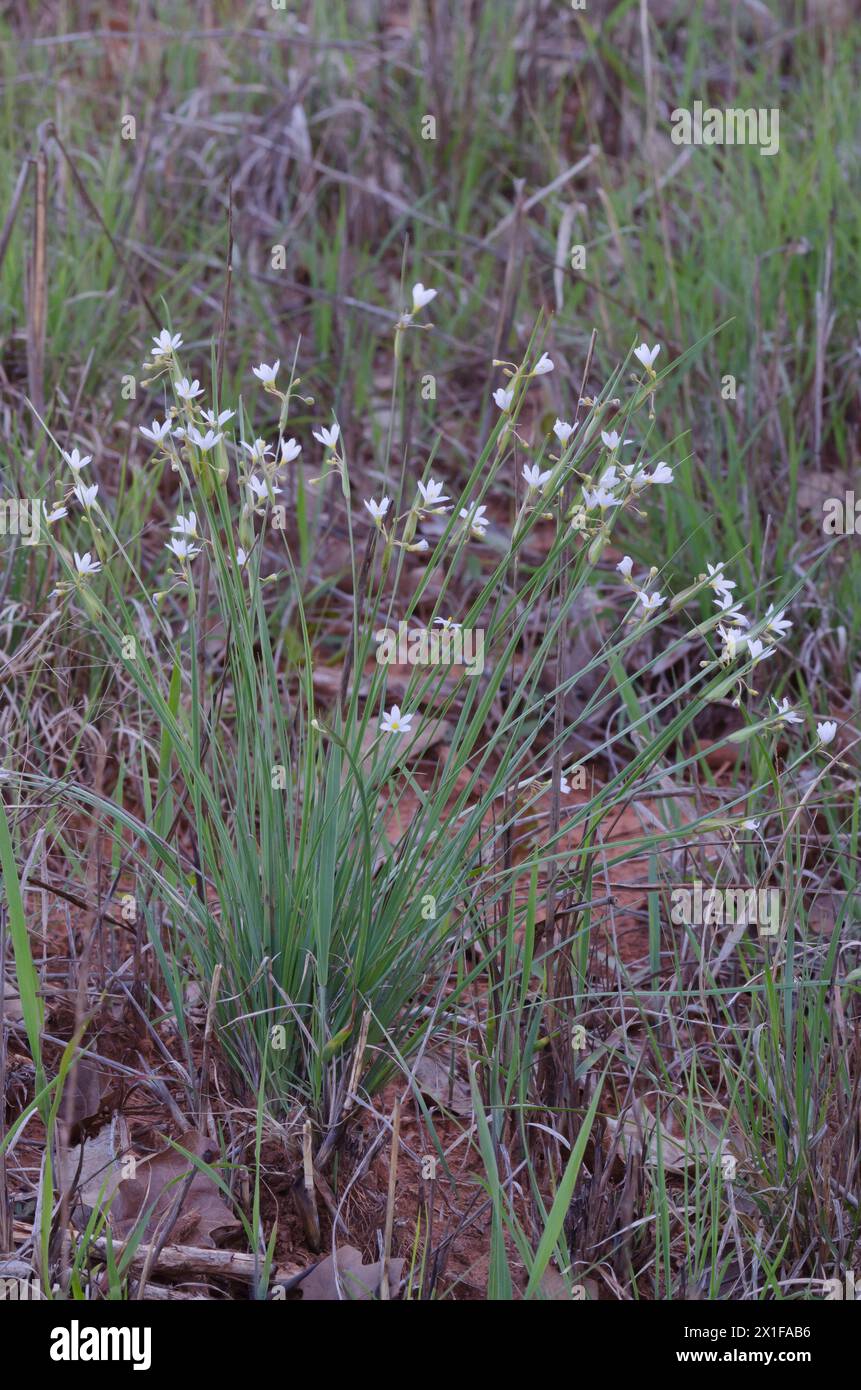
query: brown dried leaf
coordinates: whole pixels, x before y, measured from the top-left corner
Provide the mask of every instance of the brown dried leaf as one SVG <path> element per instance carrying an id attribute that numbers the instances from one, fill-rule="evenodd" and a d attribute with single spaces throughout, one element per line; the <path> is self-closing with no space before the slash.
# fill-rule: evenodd
<path id="1" fill-rule="evenodd" d="M 456 1075 L 451 1076 L 449 1064 L 445 1059 L 426 1051 L 414 1070 L 414 1077 L 421 1092 L 435 1101 L 444 1108 L 459 1116 L 469 1116 L 472 1112 L 472 1100 L 469 1086 Z"/>
<path id="2" fill-rule="evenodd" d="M 173 1149 L 137 1161 L 135 1176 L 120 1183 L 111 1212 L 111 1224 L 116 1236 L 126 1238 L 143 1213 L 153 1208 L 148 1219 L 143 1239 L 150 1240 L 161 1218 L 172 1205 L 192 1166 L 184 1156 Z M 196 1168 L 174 1231 L 182 1229 L 183 1243 L 212 1249 L 239 1228 L 241 1224 L 224 1201 L 214 1180 Z M 217 1158 L 217 1150 L 208 1137 L 195 1131 L 187 1131 L 177 1141 L 182 1147 L 209 1164 Z"/>
<path id="3" fill-rule="evenodd" d="M 361 1252 L 353 1246 L 345 1245 L 337 1249 L 337 1279 L 341 1284 L 342 1294 L 338 1292 L 335 1261 L 331 1255 L 321 1261 L 300 1285 L 304 1301 L 369 1301 L 377 1296 L 383 1269 L 382 1261 L 364 1265 Z M 388 1263 L 388 1273 L 391 1294 L 395 1294 L 400 1284 L 404 1263 L 404 1259 L 390 1259 Z"/>

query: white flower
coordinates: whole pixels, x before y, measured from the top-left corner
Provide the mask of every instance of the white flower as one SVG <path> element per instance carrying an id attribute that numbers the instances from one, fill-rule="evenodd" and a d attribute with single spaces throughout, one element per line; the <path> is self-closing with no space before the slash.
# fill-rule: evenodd
<path id="1" fill-rule="evenodd" d="M 717 631 L 724 644 L 720 659 L 722 663 L 727 664 L 736 659 L 740 649 L 746 642 L 746 637 L 731 628 L 725 628 L 722 624 L 718 624 Z"/>
<path id="2" fill-rule="evenodd" d="M 752 638 L 747 639 L 748 653 L 755 663 L 767 659 L 773 655 L 773 647 L 766 646 L 760 639 Z"/>
<path id="3" fill-rule="evenodd" d="M 467 523 L 473 536 L 480 539 L 485 537 L 489 523 L 485 515 L 486 511 L 486 505 L 481 505 L 459 510 L 459 517 Z"/>
<path id="4" fill-rule="evenodd" d="M 781 610 L 778 614 L 774 612 L 774 606 L 770 605 L 765 616 L 765 622 L 766 630 L 774 633 L 779 636 L 783 636 L 792 629 L 793 624 L 784 618 L 783 614 L 785 610 Z"/>
<path id="5" fill-rule="evenodd" d="M 536 365 L 533 369 L 530 375 L 537 376 L 546 374 L 554 370 L 554 364 L 552 360 L 546 352 L 544 352 Z"/>
<path id="6" fill-rule="evenodd" d="M 634 350 L 634 356 L 647 370 L 651 370 L 656 359 L 660 351 L 660 344 L 650 348 L 647 344 L 643 343 Z"/>
<path id="7" fill-rule="evenodd" d="M 553 427 L 553 432 L 563 447 L 566 445 L 576 429 L 576 424 L 572 424 L 557 418 Z"/>
<path id="8" fill-rule="evenodd" d="M 198 396 L 204 393 L 197 378 L 190 382 L 184 377 L 175 383 L 175 391 L 178 397 L 186 402 L 190 402 Z"/>
<path id="9" fill-rule="evenodd" d="M 422 499 L 423 507 L 428 508 L 437 507 L 450 499 L 443 492 L 444 484 L 429 477 L 427 484 L 419 481 L 417 485 Z"/>
<path id="10" fill-rule="evenodd" d="M 80 470 L 89 465 L 92 460 L 92 456 L 82 456 L 76 447 L 69 453 L 63 450 L 63 457 L 66 462 L 73 472 L 77 474 Z"/>
<path id="11" fill-rule="evenodd" d="M 242 546 L 237 547 L 236 555 L 237 565 L 241 568 L 245 566 L 248 558 L 248 554 Z"/>
<path id="12" fill-rule="evenodd" d="M 194 511 L 191 511 L 186 518 L 178 513 L 175 523 L 170 530 L 174 532 L 191 537 L 196 536 L 196 515 Z"/>
<path id="13" fill-rule="evenodd" d="M 269 385 L 274 384 L 280 365 L 280 358 L 270 366 L 264 363 L 252 368 L 253 374 L 265 385 Z"/>
<path id="14" fill-rule="evenodd" d="M 397 705 L 393 705 L 390 711 L 384 713 L 380 726 L 381 732 L 396 733 L 405 733 L 410 731 L 410 725 L 414 715 L 410 714 L 402 714 L 400 709 Z"/>
<path id="15" fill-rule="evenodd" d="M 616 450 L 621 444 L 626 445 L 634 441 L 630 439 L 621 439 L 619 435 L 616 431 L 607 432 L 601 431 L 601 439 L 605 446 L 612 451 Z"/>
<path id="16" fill-rule="evenodd" d="M 603 509 L 619 505 L 619 500 L 608 489 L 600 487 L 593 489 L 583 488 L 583 498 L 588 511 L 598 507 Z"/>
<path id="17" fill-rule="evenodd" d="M 87 487 L 81 483 L 78 483 L 73 490 L 75 496 L 82 507 L 89 508 L 93 505 L 96 499 L 98 491 L 98 484 Z"/>
<path id="18" fill-rule="evenodd" d="M 373 499 L 364 499 L 364 505 L 371 515 L 377 525 L 381 524 L 389 509 L 391 500 L 388 496 L 384 496 L 379 503 Z"/>
<path id="19" fill-rule="evenodd" d="M 59 505 L 49 512 L 47 505 L 43 500 L 42 505 L 45 522 L 49 525 L 58 520 L 68 515 L 68 511 L 66 507 Z"/>
<path id="20" fill-rule="evenodd" d="M 673 473 L 672 468 L 662 461 L 657 464 L 655 471 L 651 474 L 645 473 L 645 481 L 650 484 L 657 485 L 667 484 L 673 481 Z"/>
<path id="21" fill-rule="evenodd" d="M 412 303 L 413 307 L 412 312 L 415 313 L 432 301 L 437 295 L 437 289 L 426 288 L 420 281 L 413 286 L 412 295 Z"/>
<path id="22" fill-rule="evenodd" d="M 177 559 L 190 561 L 199 553 L 199 549 L 191 546 L 188 541 L 179 537 L 174 537 L 165 545 Z"/>
<path id="23" fill-rule="evenodd" d="M 738 606 L 733 598 L 729 593 L 721 592 L 716 592 L 714 601 L 720 610 L 726 621 L 745 627 L 749 626 L 749 621 Z"/>
<path id="24" fill-rule="evenodd" d="M 774 717 L 777 722 L 782 722 L 792 724 L 801 724 L 804 720 L 790 707 L 788 699 L 784 698 L 780 703 L 772 696 L 772 702 L 775 706 L 776 713 Z"/>
<path id="25" fill-rule="evenodd" d="M 643 590 L 636 590 L 636 595 L 647 613 L 654 611 L 667 600 L 657 591 L 650 594 Z"/>
<path id="26" fill-rule="evenodd" d="M 552 477 L 552 470 L 543 472 L 539 471 L 538 465 L 529 466 L 524 464 L 522 471 L 522 476 L 530 491 L 533 490 L 541 490 Z"/>
<path id="27" fill-rule="evenodd" d="M 616 566 L 617 571 L 621 573 L 625 578 L 629 578 L 631 576 L 633 565 L 632 557 L 626 555 Z"/>
<path id="28" fill-rule="evenodd" d="M 202 452 L 207 453 L 220 442 L 223 437 L 222 433 L 215 433 L 212 429 L 208 429 L 205 434 L 201 434 L 193 425 L 189 427 L 187 436 L 196 446 Z"/>
<path id="29" fill-rule="evenodd" d="M 252 445 L 242 440 L 241 446 L 249 455 L 252 463 L 261 464 L 265 462 L 266 456 L 272 452 L 270 448 L 263 439 L 257 438 Z"/>
<path id="30" fill-rule="evenodd" d="M 101 568 L 100 562 L 93 560 L 90 552 L 86 552 L 82 557 L 75 551 L 74 556 L 75 567 L 79 575 L 84 576 L 91 575 L 99 572 Z"/>
<path id="31" fill-rule="evenodd" d="M 836 721 L 824 721 L 817 724 L 817 733 L 819 737 L 820 744 L 823 746 L 830 744 L 836 736 L 837 729 L 837 725 Z"/>
<path id="32" fill-rule="evenodd" d="M 286 465 L 296 459 L 301 452 L 302 446 L 292 437 L 288 440 L 281 442 L 281 466 Z"/>
<path id="33" fill-rule="evenodd" d="M 411 544 L 406 544 L 405 548 L 410 553 L 425 553 L 429 548 L 429 544 L 427 540 L 423 538 L 419 538 L 419 540 Z"/>
<path id="34" fill-rule="evenodd" d="M 279 494 L 282 490 L 278 487 L 270 484 L 264 479 L 262 480 L 251 474 L 247 481 L 248 486 L 259 503 L 269 498 L 270 490 L 270 485 L 272 494 Z"/>
<path id="35" fill-rule="evenodd" d="M 328 448 L 334 449 L 337 444 L 340 432 L 340 426 L 335 422 L 330 428 L 322 427 L 320 431 L 314 431 L 313 436 L 318 442 Z"/>
<path id="36" fill-rule="evenodd" d="M 514 393 L 512 389 L 507 389 L 500 387 L 495 390 L 492 397 L 499 410 L 503 412 L 508 412 L 513 399 Z"/>
<path id="37" fill-rule="evenodd" d="M 750 819 L 746 819 L 741 822 L 741 828 L 742 828 L 754 831 L 758 829 L 761 823 L 761 819 L 751 818 Z"/>
<path id="38" fill-rule="evenodd" d="M 183 340 L 180 334 L 171 335 L 168 329 L 162 329 L 157 337 L 152 338 L 155 351 L 155 355 L 159 357 L 170 357 L 178 348 L 182 346 Z"/>
<path id="39" fill-rule="evenodd" d="M 168 419 L 161 423 L 154 419 L 150 429 L 143 425 L 139 427 L 140 431 L 143 435 L 154 443 L 158 443 L 171 433 L 171 424 Z"/>
<path id="40" fill-rule="evenodd" d="M 234 417 L 236 411 L 229 409 L 225 409 L 216 416 L 212 410 L 204 410 L 202 414 L 205 421 L 211 428 L 215 429 L 220 427 L 226 423 Z"/>
<path id="41" fill-rule="evenodd" d="M 462 629 L 462 624 L 449 618 L 437 617 L 434 621 L 435 625 L 439 625 L 445 630 L 455 631 Z"/>
<path id="42" fill-rule="evenodd" d="M 708 584 L 719 594 L 724 594 L 728 596 L 730 591 L 736 587 L 736 582 L 727 580 L 723 574 L 723 561 L 716 566 L 707 562 L 707 567 L 709 575 Z"/>

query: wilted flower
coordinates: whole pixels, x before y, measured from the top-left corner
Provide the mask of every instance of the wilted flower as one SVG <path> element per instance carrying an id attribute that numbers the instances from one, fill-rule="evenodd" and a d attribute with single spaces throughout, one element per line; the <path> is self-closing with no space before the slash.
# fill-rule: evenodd
<path id="1" fill-rule="evenodd" d="M 237 565 L 241 568 L 245 566 L 248 558 L 248 554 L 242 546 L 237 547 L 236 555 Z"/>
<path id="2" fill-rule="evenodd" d="M 402 733 L 409 732 L 413 714 L 402 714 L 400 708 L 394 704 L 389 712 L 384 712 L 380 725 L 381 732 Z"/>

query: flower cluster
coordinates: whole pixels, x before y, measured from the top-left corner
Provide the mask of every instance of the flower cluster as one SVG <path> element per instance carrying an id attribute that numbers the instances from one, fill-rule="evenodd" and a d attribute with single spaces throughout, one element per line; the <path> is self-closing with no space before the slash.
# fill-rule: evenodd
<path id="1" fill-rule="evenodd" d="M 198 485 L 208 497 L 216 483 L 225 484 L 234 461 L 241 505 L 237 537 L 232 548 L 237 567 L 245 571 L 256 542 L 255 521 L 266 515 L 283 491 L 284 471 L 301 456 L 303 444 L 284 434 L 290 405 L 299 380 L 292 375 L 285 391 L 279 387 L 280 359 L 251 367 L 254 379 L 281 403 L 277 440 L 234 438 L 231 424 L 238 412 L 230 408 L 207 408 L 199 379 L 185 375 L 179 360 L 183 336 L 164 328 L 155 338 L 145 367 L 153 374 L 146 384 L 164 379 L 174 397 L 163 417 L 138 428 L 159 459 L 177 472 L 190 496 Z M 565 493 L 564 523 L 592 540 L 587 557 L 594 563 L 607 541 L 616 515 L 629 504 L 635 510 L 648 489 L 672 484 L 675 469 L 664 460 L 624 454 L 635 441 L 616 429 L 599 429 L 594 437 L 575 420 L 554 419 L 551 443 L 557 453 L 541 453 L 521 465 L 519 477 L 525 488 L 511 543 L 528 512 L 543 517 L 550 497 Z M 363 506 L 388 555 L 396 545 L 411 554 L 429 554 L 431 545 L 418 529 L 430 519 L 455 514 L 455 523 L 447 528 L 450 545 L 486 540 L 491 527 L 487 504 L 465 497 L 455 500 L 445 491 L 446 483 L 430 475 L 416 483 L 416 494 L 408 510 L 399 516 L 394 498 L 388 494 L 363 499 Z M 718 611 L 703 631 L 715 629 L 720 641 L 719 666 L 731 670 L 742 662 L 751 669 L 774 655 L 775 645 L 793 626 L 773 605 L 758 622 L 747 617 L 733 592 L 737 587 L 721 563 L 709 565 L 690 593 L 708 585 Z M 543 350 L 534 365 L 498 362 L 508 380 L 491 393 L 501 417 L 497 435 L 499 452 L 511 437 L 529 450 L 530 444 L 517 434 L 517 419 L 530 383 L 555 371 L 553 359 Z M 191 587 L 191 564 L 213 540 L 192 509 L 178 513 L 165 543 L 176 582 Z M 626 554 L 615 568 L 633 592 L 637 617 L 642 622 L 665 607 L 668 598 L 656 585 L 657 567 L 637 581 L 632 558 Z M 71 474 L 70 494 L 84 511 L 97 538 L 98 484 L 87 484 L 85 471 L 93 460 L 75 448 L 63 455 Z M 323 450 L 323 479 L 332 470 L 341 476 L 345 499 L 351 498 L 340 424 L 334 420 L 313 430 L 313 439 Z M 658 383 L 655 365 L 662 346 L 642 343 L 632 353 L 643 370 L 635 379 L 640 402 L 653 401 Z M 439 292 L 418 282 L 412 287 L 411 304 L 395 322 L 397 352 L 404 329 L 431 326 L 414 322 Z M 416 715 L 393 705 L 378 725 L 382 734 L 410 734 Z M 803 721 L 784 698 L 765 722 L 780 731 Z M 100 572 L 102 563 L 89 552 L 73 555 L 76 584 Z M 837 735 L 835 720 L 817 723 L 819 746 L 827 746 Z M 573 767 L 562 772 L 559 793 L 570 794 Z M 65 505 L 44 512 L 49 523 L 68 515 Z M 451 618 L 435 619 L 442 627 L 460 627 Z M 73 585 L 61 584 L 54 592 L 65 593 Z M 759 822 L 750 818 L 743 825 L 755 829 Z"/>

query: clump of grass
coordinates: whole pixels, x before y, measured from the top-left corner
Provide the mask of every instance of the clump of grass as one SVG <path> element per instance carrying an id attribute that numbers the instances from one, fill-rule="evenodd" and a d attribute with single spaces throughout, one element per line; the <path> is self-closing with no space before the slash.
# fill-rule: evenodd
<path id="1" fill-rule="evenodd" d="M 672 467 L 649 458 L 648 436 L 663 381 L 645 344 L 624 401 L 625 363 L 594 399 L 572 402 L 572 419 L 528 440 L 519 420 L 530 391 L 554 366 L 546 353 L 502 367 L 508 382 L 494 394 L 500 416 L 453 506 L 431 477 L 419 493 L 404 475 L 381 502 L 364 502 L 373 523 L 358 558 L 350 467 L 336 424 L 314 433 L 324 452 L 319 487 L 329 507 L 342 506 L 349 537 L 355 610 L 340 702 L 324 712 L 314 702 L 312 639 L 285 528 L 284 474 L 293 498 L 307 486 L 290 472 L 301 446 L 286 433 L 301 381 L 293 371 L 283 392 L 277 385 L 279 364 L 254 370 L 281 406 L 277 441 L 256 440 L 244 403 L 229 411 L 185 373 L 181 337 L 164 330 L 146 367 L 168 390 L 165 420 L 143 428 L 157 449 L 153 467 L 177 473 L 180 511 L 168 542 L 168 573 L 155 595 L 143 583 L 78 453 L 65 451 L 74 482 L 70 504 L 83 511 L 89 549 L 73 557 L 55 540 L 65 577 L 54 592 L 80 604 L 100 641 L 162 733 L 156 768 L 141 745 L 140 781 L 147 799 L 146 823 L 77 786 L 63 792 L 133 829 L 138 906 L 180 1021 L 186 970 L 210 981 L 221 966 L 220 1040 L 240 1075 L 256 1089 L 269 1039 L 268 1093 L 286 1109 L 307 1105 L 324 1133 L 335 1130 L 356 1087 L 378 1090 L 398 1058 L 408 1061 L 482 974 L 495 971 L 506 949 L 491 927 L 515 908 L 518 881 L 536 866 L 569 895 L 589 900 L 596 828 L 637 790 L 639 796 L 696 759 L 669 767 L 664 759 L 711 701 L 734 688 L 746 694 L 744 671 L 763 655 L 769 615 L 745 633 L 721 565 L 668 604 L 651 575 L 635 582 L 629 560 L 617 566 L 633 597 L 628 612 L 582 669 L 566 671 L 557 658 L 574 605 L 594 579 L 617 517 L 674 480 Z M 409 623 L 435 584 L 431 618 L 452 629 L 446 601 L 457 575 L 489 549 L 458 622 L 483 632 L 486 669 L 479 679 L 438 668 L 413 671 L 400 705 L 386 714 L 387 667 L 373 661 L 378 624 L 400 612 Z M 661 703 L 647 710 L 637 702 L 637 683 L 649 669 L 624 670 L 642 638 L 712 585 L 721 611 L 698 626 L 704 638 L 717 626 L 725 647 Z M 595 753 L 618 745 L 635 751 L 589 801 L 566 810 L 569 779 L 583 772 L 571 749 L 578 725 L 620 701 L 628 717 Z M 291 585 L 302 640 L 297 659 L 280 670 L 265 595 Z M 552 804 L 550 834 L 515 864 L 511 838 L 549 792 Z M 491 515 L 498 480 L 518 474 L 517 514 L 508 535 Z M 435 720 L 445 720 L 445 756 L 426 777 L 412 765 Z M 417 285 L 412 306 L 395 324 L 395 370 L 430 293 Z M 522 987 L 558 968 L 571 940 L 555 944 L 543 964 L 521 960 Z M 598 686 L 578 717 L 565 716 L 567 697 L 594 674 Z M 224 643 L 224 668 L 214 680 L 205 656 L 214 629 Z M 393 842 L 388 830 L 403 795 L 412 795 L 409 823 Z M 785 714 L 767 714 L 747 732 L 782 727 Z M 625 462 L 625 431 L 636 427 L 644 437 Z M 272 537 L 282 542 L 282 569 L 268 570 Z M 479 967 L 470 963 L 471 946 L 491 933 Z M 550 533 L 537 557 L 528 548 L 541 528 Z M 363 1016 L 370 1020 L 361 1055 L 355 1050 Z M 417 580 L 411 560 L 420 555 L 426 567 Z M 530 616 L 548 615 L 536 634 Z"/>

